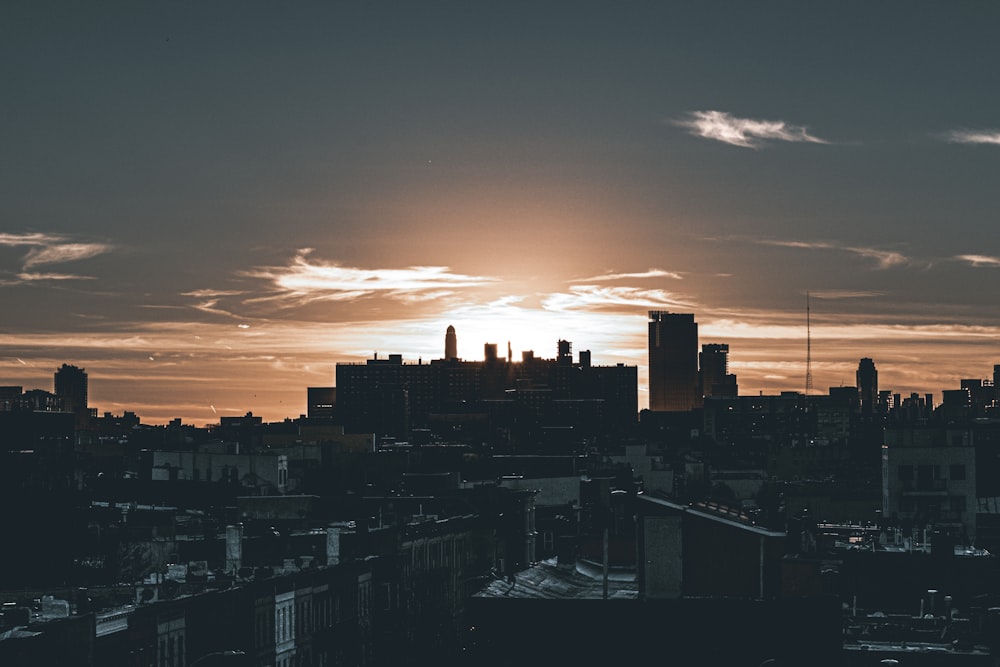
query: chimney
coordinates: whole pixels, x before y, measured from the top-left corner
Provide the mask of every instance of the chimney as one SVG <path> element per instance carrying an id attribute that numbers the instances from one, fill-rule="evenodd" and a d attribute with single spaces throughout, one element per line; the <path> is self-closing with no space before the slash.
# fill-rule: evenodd
<path id="1" fill-rule="evenodd" d="M 234 525 L 227 525 L 226 530 L 226 571 L 235 574 L 242 566 L 242 548 L 243 528 L 242 524 L 236 524 Z"/>

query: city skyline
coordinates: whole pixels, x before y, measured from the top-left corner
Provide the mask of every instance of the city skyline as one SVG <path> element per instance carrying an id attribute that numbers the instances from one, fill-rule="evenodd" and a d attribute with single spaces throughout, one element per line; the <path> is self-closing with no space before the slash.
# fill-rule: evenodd
<path id="1" fill-rule="evenodd" d="M 639 366 L 640 409 L 647 406 L 647 310 L 695 313 L 701 343 L 729 344 L 729 366 L 743 394 L 805 390 L 807 291 L 811 302 L 811 368 L 815 393 L 855 384 L 859 358 L 874 359 L 881 389 L 938 396 L 964 378 L 988 378 L 1000 357 L 1000 315 L 990 288 L 1000 269 L 1000 243 L 989 231 L 996 216 L 1000 126 L 992 68 L 999 55 L 1000 8 L 966 4 L 840 2 L 836 7 L 740 3 L 629 5 L 575 3 L 572 10 L 513 1 L 500 6 L 304 5 L 280 10 L 257 3 L 176 3 L 168 7 L 8 4 L 0 27 L 8 105 L 3 109 L 0 207 L 0 384 L 50 389 L 53 372 L 66 362 L 88 370 L 91 406 L 117 414 L 129 409 L 154 424 L 177 417 L 198 424 L 249 411 L 275 420 L 305 413 L 306 387 L 332 385 L 336 363 L 397 353 L 412 362 L 443 357 L 445 328 L 456 327 L 458 357 L 481 360 L 484 342 L 553 358 L 559 338 L 593 352 L 595 363 Z"/>

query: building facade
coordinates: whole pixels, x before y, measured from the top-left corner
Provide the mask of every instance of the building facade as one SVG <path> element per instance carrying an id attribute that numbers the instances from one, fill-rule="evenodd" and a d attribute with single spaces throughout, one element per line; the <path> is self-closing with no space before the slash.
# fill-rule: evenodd
<path id="1" fill-rule="evenodd" d="M 688 411 L 698 406 L 698 329 L 693 314 L 670 313 L 666 311 L 649 311 L 648 336 L 649 397 L 649 409 L 655 411 Z"/>

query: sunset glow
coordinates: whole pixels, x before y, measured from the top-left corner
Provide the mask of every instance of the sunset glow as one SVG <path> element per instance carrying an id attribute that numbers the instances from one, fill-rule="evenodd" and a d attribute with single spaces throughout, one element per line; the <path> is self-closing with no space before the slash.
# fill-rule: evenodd
<path id="1" fill-rule="evenodd" d="M 147 424 L 178 418 L 200 425 L 249 410 L 272 421 L 304 413 L 307 387 L 333 385 L 336 364 L 396 353 L 412 364 L 442 357 L 446 326 L 456 327 L 460 357 L 481 360 L 486 342 L 519 363 L 525 350 L 552 359 L 559 338 L 592 353 L 593 363 L 638 365 L 640 409 L 646 407 L 647 310 L 694 313 L 702 343 L 728 343 L 741 394 L 805 389 L 806 293 L 811 295 L 811 357 L 815 391 L 851 384 L 860 357 L 874 358 L 882 390 L 936 394 L 966 378 L 989 378 L 1000 359 L 1000 315 L 994 289 L 1000 265 L 996 228 L 999 118 L 988 86 L 998 54 L 995 20 L 929 10 L 897 35 L 876 29 L 901 18 L 886 6 L 766 18 L 737 2 L 723 13 L 693 4 L 662 3 L 615 14 L 508 4 L 441 12 L 407 4 L 307 7 L 276 20 L 272 8 L 239 4 L 214 12 L 183 2 L 162 14 L 137 5 L 109 12 L 46 12 L 28 5 L 12 13 L 0 44 L 3 62 L 16 63 L 6 94 L 0 243 L 0 384 L 50 390 L 54 370 L 65 362 L 87 369 L 92 405 L 100 412 L 136 411 Z M 933 33 L 941 49 L 901 35 Z"/>

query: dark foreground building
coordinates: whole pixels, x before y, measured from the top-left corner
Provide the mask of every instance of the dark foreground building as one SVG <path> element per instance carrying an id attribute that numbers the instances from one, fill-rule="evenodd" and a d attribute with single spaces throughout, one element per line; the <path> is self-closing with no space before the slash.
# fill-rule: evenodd
<path id="1" fill-rule="evenodd" d="M 765 601 L 729 598 L 705 598 L 666 600 L 646 600 L 473 598 L 468 605 L 471 642 L 469 664 L 481 667 L 548 667 L 555 665 L 602 666 L 640 663 L 685 666 L 756 666 L 773 659 L 777 665 L 800 665 L 840 667 L 842 650 L 840 603 L 833 597 Z"/>

